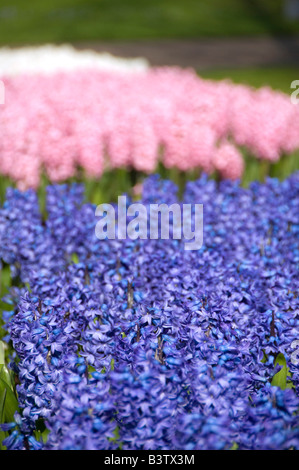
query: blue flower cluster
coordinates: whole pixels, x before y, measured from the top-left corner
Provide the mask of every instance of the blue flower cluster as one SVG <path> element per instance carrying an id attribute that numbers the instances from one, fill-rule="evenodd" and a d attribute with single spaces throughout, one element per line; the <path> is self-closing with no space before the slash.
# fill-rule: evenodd
<path id="1" fill-rule="evenodd" d="M 204 205 L 204 243 L 200 250 L 186 251 L 181 240 L 107 240 L 98 240 L 95 235 L 95 206 L 83 202 L 84 188 L 79 185 L 62 185 L 47 187 L 47 219 L 41 217 L 37 195 L 32 191 L 22 193 L 11 189 L 0 212 L 0 260 L 10 265 L 13 277 L 18 280 L 5 300 L 15 307 L 4 315 L 8 333 L 7 340 L 12 342 L 17 357 L 12 364 L 18 379 L 17 393 L 21 411 L 14 422 L 3 427 L 11 433 L 4 443 L 8 449 L 148 449 L 152 450 L 241 449 L 299 449 L 298 411 L 299 407 L 298 361 L 294 360 L 294 343 L 298 339 L 299 173 L 282 182 L 272 179 L 243 188 L 236 183 L 225 181 L 218 183 L 203 176 L 197 181 L 187 183 L 183 203 Z M 153 175 L 145 181 L 142 199 L 143 204 L 178 202 L 176 186 Z M 49 431 L 45 442 L 36 438 L 41 421 Z M 279 388 L 274 380 L 285 373 L 285 384 Z M 280 365 L 278 358 L 284 358 L 285 366 Z"/>

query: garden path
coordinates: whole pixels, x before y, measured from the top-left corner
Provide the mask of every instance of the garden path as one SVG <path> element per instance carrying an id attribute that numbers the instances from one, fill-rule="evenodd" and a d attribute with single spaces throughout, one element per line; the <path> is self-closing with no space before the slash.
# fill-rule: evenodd
<path id="1" fill-rule="evenodd" d="M 130 58 L 139 57 L 145 57 L 152 66 L 162 66 L 167 65 L 194 68 L 199 71 L 220 68 L 226 68 L 276 66 L 299 66 L 299 36 L 281 37 L 270 36 L 268 37 L 233 38 L 220 38 L 185 40 L 157 40 L 149 41 L 141 40 L 136 42 L 122 41 L 106 41 L 90 42 L 74 44 L 78 49 L 91 49 L 101 52 L 107 52 L 117 56 Z"/>

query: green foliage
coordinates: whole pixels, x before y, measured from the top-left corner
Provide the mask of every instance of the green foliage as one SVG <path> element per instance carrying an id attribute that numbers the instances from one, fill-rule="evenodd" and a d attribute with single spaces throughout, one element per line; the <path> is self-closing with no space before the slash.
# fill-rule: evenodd
<path id="1" fill-rule="evenodd" d="M 11 310 L 12 306 L 7 304 L 2 300 L 3 296 L 7 293 L 12 283 L 11 277 L 10 266 L 2 262 L 0 265 L 0 340 L 5 336 L 6 332 L 3 328 L 2 312 L 5 310 Z"/>
<path id="2" fill-rule="evenodd" d="M 10 266 L 2 262 L 0 271 L 0 424 L 5 423 L 13 422 L 15 412 L 18 411 L 18 403 L 13 374 L 8 368 L 6 364 L 6 358 L 10 352 L 10 345 L 4 343 L 1 339 L 5 336 L 6 332 L 3 327 L 3 323 L 2 314 L 3 310 L 11 310 L 12 306 L 2 301 L 3 296 L 7 293 L 12 283 Z M 8 434 L 0 429 L 0 450 L 6 450 L 2 443 L 5 438 Z"/>
<path id="3" fill-rule="evenodd" d="M 47 442 L 49 432 L 50 431 L 46 428 L 45 423 L 43 418 L 39 418 L 36 422 L 36 429 L 34 433 L 34 436 L 37 441 L 45 443 L 46 442 Z"/>
<path id="4" fill-rule="evenodd" d="M 118 449 L 121 450 L 122 448 L 122 443 L 119 441 L 120 437 L 119 431 L 119 427 L 117 426 L 113 432 L 114 436 L 113 438 L 108 438 L 108 440 L 115 443 L 116 444 L 118 444 Z"/>
<path id="5" fill-rule="evenodd" d="M 234 442 L 232 446 L 229 450 L 238 450 L 238 446 L 239 447 L 237 443 Z"/>
<path id="6" fill-rule="evenodd" d="M 79 258 L 77 254 L 75 253 L 74 252 L 71 256 L 71 261 L 75 264 L 79 263 Z"/>
<path id="7" fill-rule="evenodd" d="M 283 354 L 281 352 L 277 357 L 274 365 L 280 365 L 281 369 L 275 374 L 271 382 L 271 385 L 274 386 L 280 387 L 281 389 L 292 388 L 293 386 L 292 382 L 288 379 L 289 374 L 289 370 L 287 366 L 286 360 Z"/>
<path id="8" fill-rule="evenodd" d="M 293 384 L 290 377 L 290 372 L 285 358 L 283 354 L 279 353 L 276 358 L 274 363 L 274 367 L 278 366 L 277 365 L 281 366 L 280 370 L 273 376 L 271 383 L 272 386 L 275 386 L 280 388 L 284 390 L 284 389 L 289 388 L 293 388 Z M 264 353 L 263 357 L 261 361 L 262 363 L 266 363 L 268 360 L 268 356 Z"/>
<path id="9" fill-rule="evenodd" d="M 1 340 L 0 342 L 0 368 L 5 362 L 5 351 L 4 344 Z"/>
<path id="10" fill-rule="evenodd" d="M 5 352 L 4 343 L 0 340 L 0 424 L 5 423 L 9 423 L 14 421 L 14 415 L 18 410 L 18 402 L 15 389 L 14 383 L 14 379 L 12 373 L 8 369 L 5 363 Z M 4 450 L 4 447 L 2 443 L 3 439 L 7 436 L 7 432 L 0 431 L 0 450 Z"/>
<path id="11" fill-rule="evenodd" d="M 124 40 L 175 38 L 218 37 L 231 35 L 236 36 L 287 34 L 299 31 L 299 21 L 288 22 L 283 15 L 283 0 L 244 1 L 236 0 L 186 0 L 182 2 L 178 0 L 114 0 L 32 0 L 28 2 L 21 0 L 2 0 L 0 8 L 1 36 L 0 41 L 4 45 L 11 44 L 29 43 L 93 41 L 101 39 Z"/>
<path id="12" fill-rule="evenodd" d="M 281 91 L 289 95 L 294 91 L 290 87 L 292 81 L 299 78 L 299 66 L 287 67 L 283 67 L 262 67 L 256 68 L 252 67 L 232 68 L 220 68 L 204 71 L 200 71 L 200 75 L 202 78 L 216 80 L 226 80 L 228 79 L 235 83 L 244 84 L 255 88 L 259 88 L 263 86 L 269 86 L 275 90 Z"/>

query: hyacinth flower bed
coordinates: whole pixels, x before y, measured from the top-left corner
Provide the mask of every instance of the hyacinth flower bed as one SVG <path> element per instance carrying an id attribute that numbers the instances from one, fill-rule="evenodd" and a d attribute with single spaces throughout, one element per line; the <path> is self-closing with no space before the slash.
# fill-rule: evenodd
<path id="1" fill-rule="evenodd" d="M 96 67 L 75 66 L 72 58 L 70 70 L 25 72 L 10 76 L 3 70 L 1 78 L 5 86 L 5 105 L 0 106 L 0 122 L 2 138 L 0 144 L 0 174 L 21 189 L 40 187 L 44 177 L 51 182 L 56 183 L 83 176 L 84 181 L 101 179 L 106 175 L 110 175 L 108 187 L 118 178 L 118 171 L 131 171 L 144 175 L 159 171 L 161 175 L 176 181 L 182 173 L 195 172 L 198 177 L 200 171 L 222 178 L 251 180 L 264 178 L 266 174 L 285 176 L 298 169 L 299 131 L 299 107 L 291 103 L 290 96 L 266 87 L 255 89 L 245 85 L 237 85 L 227 81 L 214 81 L 201 79 L 193 70 L 170 67 L 151 68 L 141 67 L 130 73 L 124 70 L 101 70 Z"/>
<path id="2" fill-rule="evenodd" d="M 99 240 L 95 234 L 95 205 L 84 202 L 84 187 L 78 184 L 47 186 L 46 215 L 41 214 L 36 191 L 9 189 L 0 212 L 0 224 L 2 272 L 11 275 L 11 286 L 4 299 L 6 307 L 3 317 L 2 355 L 6 358 L 0 377 L 0 397 L 2 422 L 2 448 L 35 450 L 140 449 L 161 450 L 246 449 L 299 449 L 298 413 L 299 409 L 298 386 L 298 235 L 299 173 L 282 182 L 272 179 L 243 188 L 236 182 L 211 180 L 204 175 L 198 180 L 188 182 L 179 203 L 204 204 L 203 247 L 196 251 L 186 251 L 182 240 L 145 239 Z M 177 189 L 173 182 L 150 176 L 144 183 L 141 201 L 145 204 L 178 202 Z"/>

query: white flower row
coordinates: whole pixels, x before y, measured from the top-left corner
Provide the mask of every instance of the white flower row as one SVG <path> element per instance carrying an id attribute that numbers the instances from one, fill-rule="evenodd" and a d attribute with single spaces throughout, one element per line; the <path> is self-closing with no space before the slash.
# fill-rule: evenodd
<path id="1" fill-rule="evenodd" d="M 48 45 L 35 47 L 24 47 L 17 49 L 5 47 L 0 49 L 0 76 L 13 76 L 24 73 L 29 74 L 34 74 L 38 73 L 49 74 L 61 71 L 68 71 L 76 69 L 90 68 L 104 70 L 124 72 L 137 72 L 145 70 L 150 66 L 145 58 L 135 58 L 129 59 L 116 57 L 108 53 L 100 53 L 90 50 L 77 51 L 72 45 Z"/>

